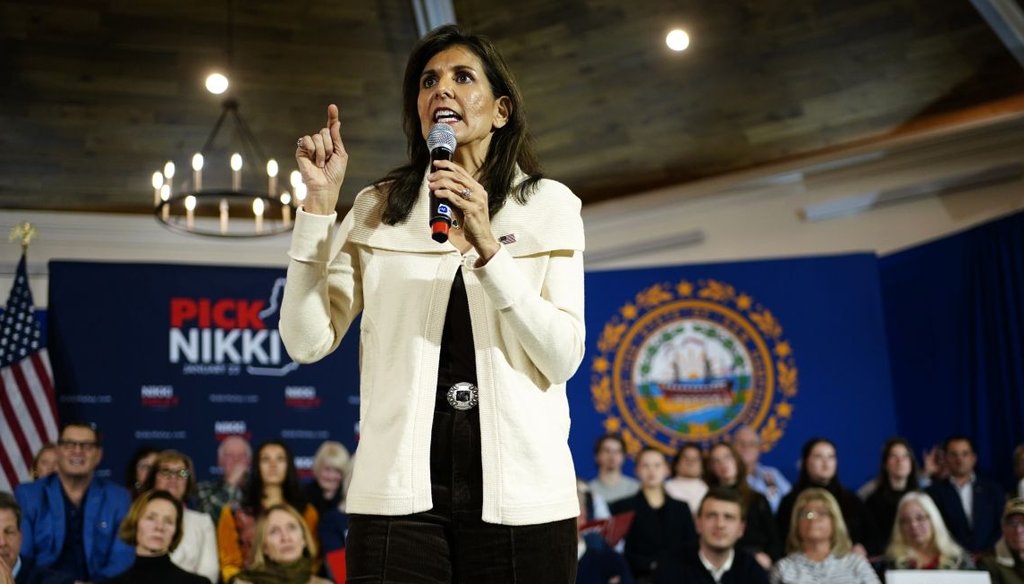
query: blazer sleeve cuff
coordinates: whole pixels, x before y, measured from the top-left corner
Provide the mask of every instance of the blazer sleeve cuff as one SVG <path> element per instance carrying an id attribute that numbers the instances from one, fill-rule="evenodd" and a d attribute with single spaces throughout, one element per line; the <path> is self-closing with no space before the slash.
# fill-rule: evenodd
<path id="1" fill-rule="evenodd" d="M 332 229 L 337 217 L 336 211 L 326 215 L 310 214 L 299 208 L 296 213 L 290 248 L 288 255 L 293 259 L 302 262 L 315 262 L 326 263 L 329 259 L 329 244 Z"/>

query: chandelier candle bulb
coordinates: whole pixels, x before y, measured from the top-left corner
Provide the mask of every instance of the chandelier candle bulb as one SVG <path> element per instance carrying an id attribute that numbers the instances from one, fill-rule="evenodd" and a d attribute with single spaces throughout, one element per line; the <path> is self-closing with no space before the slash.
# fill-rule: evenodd
<path id="1" fill-rule="evenodd" d="M 161 171 L 157 171 L 152 175 L 152 179 L 151 183 L 153 187 L 154 191 L 154 207 L 158 206 L 160 202 L 160 194 L 161 188 L 164 183 L 164 177 Z"/>
<path id="2" fill-rule="evenodd" d="M 282 217 L 283 225 L 286 227 L 290 226 L 291 222 L 291 205 L 290 207 L 291 198 L 290 194 L 286 191 L 281 194 L 280 200 L 282 207 Z"/>
<path id="3" fill-rule="evenodd" d="M 241 187 L 241 174 L 240 174 L 243 164 L 242 158 L 239 153 L 235 153 L 231 156 L 230 163 L 232 170 L 232 190 L 239 191 Z"/>
<path id="4" fill-rule="evenodd" d="M 196 206 L 196 196 L 190 195 L 185 198 L 186 218 L 186 224 L 189 229 L 192 229 L 194 226 L 194 210 Z"/>
<path id="5" fill-rule="evenodd" d="M 269 184 L 268 189 L 269 195 L 272 197 L 276 196 L 277 185 L 278 165 L 275 159 L 270 159 L 267 163 L 267 171 Z"/>
<path id="6" fill-rule="evenodd" d="M 228 231 L 229 205 L 226 199 L 221 199 L 219 205 L 220 231 L 221 235 L 226 235 Z"/>
<path id="7" fill-rule="evenodd" d="M 295 170 L 290 173 L 290 184 L 295 192 L 298 190 L 298 185 L 303 184 L 302 182 L 301 173 L 297 170 Z"/>
<path id="8" fill-rule="evenodd" d="M 170 184 L 164 184 L 160 190 L 160 199 L 165 203 L 170 199 L 171 189 Z M 162 217 L 164 221 L 168 220 L 169 216 L 170 204 L 164 204 L 162 207 Z"/>
<path id="9" fill-rule="evenodd" d="M 305 184 L 300 181 L 295 187 L 295 198 L 298 206 L 301 206 L 305 199 L 307 195 L 307 188 Z"/>
<path id="10" fill-rule="evenodd" d="M 194 191 L 199 192 L 202 188 L 202 170 L 204 162 L 204 158 L 201 153 L 197 153 L 192 158 L 192 166 L 194 173 Z"/>
<path id="11" fill-rule="evenodd" d="M 175 172 L 175 164 L 171 161 L 169 161 L 165 164 L 163 173 L 166 179 L 166 184 L 170 189 L 173 193 L 173 179 Z"/>
<path id="12" fill-rule="evenodd" d="M 264 203 L 260 197 L 253 200 L 253 210 L 255 217 L 255 223 L 256 233 L 262 233 L 263 221 Z"/>

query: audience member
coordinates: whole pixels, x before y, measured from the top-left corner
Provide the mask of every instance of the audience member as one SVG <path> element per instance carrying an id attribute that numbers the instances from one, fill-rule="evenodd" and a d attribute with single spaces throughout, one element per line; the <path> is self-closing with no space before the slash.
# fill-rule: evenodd
<path id="1" fill-rule="evenodd" d="M 591 492 L 599 496 L 610 505 L 615 502 L 635 495 L 641 486 L 637 480 L 623 474 L 622 469 L 625 459 L 625 443 L 620 436 L 613 434 L 608 434 L 599 438 L 595 445 L 595 461 L 598 468 L 598 476 L 588 483 Z"/>
<path id="2" fill-rule="evenodd" d="M 221 477 L 211 481 L 205 481 L 197 483 L 197 494 L 199 505 L 199 510 L 210 515 L 214 522 L 218 521 L 223 507 L 238 504 L 242 501 L 243 487 L 247 481 L 252 459 L 252 453 L 250 443 L 242 436 L 232 435 L 222 439 L 217 451 L 217 462 Z"/>
<path id="3" fill-rule="evenodd" d="M 142 487 L 149 475 L 159 450 L 151 446 L 145 445 L 137 448 L 131 457 L 125 471 L 125 478 L 124 485 L 128 487 L 132 500 L 138 497 L 144 490 Z"/>
<path id="4" fill-rule="evenodd" d="M 1013 498 L 1008 501 L 1003 511 L 1001 521 L 1002 537 L 996 545 L 994 553 L 983 557 L 980 564 L 991 574 L 992 584 L 1024 584 L 1024 498 Z"/>
<path id="5" fill-rule="evenodd" d="M 348 471 L 350 455 L 348 451 L 341 443 L 334 441 L 324 441 L 315 454 L 312 471 L 314 476 L 313 480 L 304 485 L 303 490 L 307 500 L 322 516 L 328 509 L 336 509 L 343 506 L 344 495 L 343 486 L 345 477 Z"/>
<path id="6" fill-rule="evenodd" d="M 318 515 L 314 507 L 306 502 L 299 483 L 293 457 L 285 444 L 278 441 L 268 441 L 259 446 L 256 455 L 257 468 L 250 475 L 241 503 L 236 506 L 224 506 L 217 525 L 217 534 L 221 575 L 226 583 L 241 570 L 254 542 L 256 521 L 264 510 L 280 503 L 286 503 L 297 509 L 303 509 L 303 518 L 310 533 L 315 533 L 318 525 Z"/>
<path id="7" fill-rule="evenodd" d="M 22 541 L 21 524 L 21 510 L 14 497 L 10 493 L 0 492 L 0 563 L 0 573 L 6 573 L 14 584 L 73 584 L 73 577 L 37 566 L 29 558 L 20 558 L 20 552 Z"/>
<path id="8" fill-rule="evenodd" d="M 772 562 L 782 557 L 782 546 L 770 505 L 765 497 L 751 488 L 745 479 L 746 471 L 744 462 L 736 450 L 729 443 L 718 443 L 709 450 L 706 465 L 707 484 L 712 487 L 718 486 L 735 491 L 739 497 L 744 510 L 745 528 L 736 546 L 751 554 L 765 570 L 771 569 Z"/>
<path id="9" fill-rule="evenodd" d="M 31 474 L 34 481 L 54 473 L 57 467 L 57 445 L 51 442 L 47 442 L 41 446 L 34 456 L 33 460 Z"/>
<path id="10" fill-rule="evenodd" d="M 325 441 L 318 449 L 314 459 L 313 468 L 314 479 L 305 485 L 304 492 L 309 502 L 318 512 L 317 538 L 323 555 L 343 549 L 348 527 L 348 518 L 344 510 L 344 493 L 345 477 L 349 474 L 350 464 L 350 456 L 348 451 L 341 443 L 334 441 Z M 325 561 L 322 574 L 330 576 L 329 566 Z"/>
<path id="11" fill-rule="evenodd" d="M 751 488 L 765 496 L 771 506 L 773 513 L 777 512 L 781 500 L 792 488 L 790 483 L 782 473 L 777 468 L 761 464 L 759 460 L 762 450 L 762 444 L 759 434 L 748 426 L 743 426 L 736 431 L 733 436 L 733 444 L 743 460 L 747 469 L 747 480 Z"/>
<path id="12" fill-rule="evenodd" d="M 663 484 L 668 474 L 668 465 L 664 454 L 659 450 L 648 447 L 641 451 L 636 462 L 636 471 L 641 483 L 641 490 L 632 497 L 612 503 L 611 508 L 613 514 L 629 511 L 635 512 L 633 522 L 625 537 L 625 556 L 635 579 L 639 583 L 651 582 L 659 558 L 665 554 L 679 552 L 687 545 L 696 544 L 696 534 L 692 515 L 686 503 L 667 496 Z"/>
<path id="13" fill-rule="evenodd" d="M 234 584 L 330 584 L 329 581 L 314 575 L 317 552 L 317 545 L 305 520 L 295 509 L 286 503 L 279 502 L 269 506 L 256 524 L 252 560 L 248 568 L 240 572 L 232 582 Z"/>
<path id="14" fill-rule="evenodd" d="M 203 577 L 183 570 L 171 561 L 170 554 L 180 542 L 182 537 L 182 503 L 167 491 L 152 490 L 143 492 L 132 505 L 119 530 L 119 539 L 135 547 L 135 559 L 130 568 L 121 574 L 104 582 L 111 584 L 202 584 L 208 582 Z"/>
<path id="15" fill-rule="evenodd" d="M 914 570 L 969 570 L 974 568 L 973 563 L 965 550 L 954 542 L 946 527 L 936 506 L 927 494 L 920 492 L 910 492 L 898 503 L 896 524 L 892 528 L 890 543 L 886 551 L 885 569 Z"/>
<path id="16" fill-rule="evenodd" d="M 696 529 L 699 535 L 698 546 L 687 550 L 683 553 L 671 553 L 659 561 L 655 579 L 657 584 L 768 584 L 768 575 L 764 568 L 748 553 L 736 546 L 744 531 L 744 516 L 741 495 L 735 488 L 725 488 L 712 486 L 699 505 L 696 521 Z"/>
<path id="17" fill-rule="evenodd" d="M 906 494 L 919 489 L 917 462 L 910 444 L 902 437 L 888 439 L 883 448 L 877 477 L 874 482 L 875 486 L 865 502 L 866 506 L 877 531 L 881 548 L 887 546 L 895 524 L 897 506 Z"/>
<path id="18" fill-rule="evenodd" d="M 844 519 L 844 529 L 853 542 L 853 551 L 858 554 L 864 556 L 881 552 L 876 532 L 864 502 L 854 493 L 842 486 L 838 478 L 838 468 L 836 448 L 832 442 L 824 438 L 813 438 L 803 445 L 799 478 L 793 490 L 782 499 L 776 519 L 780 537 L 787 542 L 790 531 L 796 526 L 790 524 L 794 502 L 803 490 L 811 488 L 821 488 L 827 490 L 839 504 Z"/>
<path id="19" fill-rule="evenodd" d="M 939 509 L 946 524 L 955 540 L 963 547 L 972 553 L 991 550 L 1000 537 L 1000 516 L 1005 499 L 1003 489 L 995 483 L 977 476 L 975 470 L 977 459 L 972 441 L 964 436 L 954 436 L 947 440 L 944 447 L 946 464 L 949 476 L 932 484 L 927 491 Z"/>
<path id="20" fill-rule="evenodd" d="M 216 584 L 219 578 L 219 565 L 216 534 L 212 520 L 207 514 L 184 507 L 188 499 L 195 491 L 195 471 L 192 460 L 185 454 L 172 450 L 165 450 L 157 455 L 153 468 L 142 488 L 143 492 L 155 489 L 168 492 L 183 505 L 181 536 L 179 544 L 171 551 L 170 558 L 173 563 L 185 571 L 205 577 L 212 583 Z"/>
<path id="21" fill-rule="evenodd" d="M 72 576 L 82 582 L 96 581 L 119 574 L 131 565 L 134 555 L 132 549 L 115 537 L 116 529 L 128 511 L 131 501 L 127 490 L 102 478 L 94 477 L 94 472 L 102 457 L 101 434 L 93 426 L 82 423 L 72 423 L 63 427 L 59 435 L 57 472 L 50 476 L 19 486 L 15 494 L 22 511 L 22 556 L 38 564 Z"/>
<path id="22" fill-rule="evenodd" d="M 580 501 L 580 514 L 577 519 L 578 539 L 578 547 L 577 584 L 633 584 L 633 577 L 623 556 L 610 547 L 599 531 L 583 532 L 582 528 L 592 519 L 588 510 L 592 507 L 587 501 L 591 494 L 585 482 L 578 479 L 577 490 Z"/>
<path id="23" fill-rule="evenodd" d="M 788 535 L 786 544 L 788 555 L 774 564 L 769 580 L 774 584 L 880 584 L 879 578 L 869 563 L 862 555 L 852 552 L 852 545 L 839 504 L 827 489 L 815 487 L 809 487 L 800 491 L 793 502 L 790 521 L 794 526 Z"/>
<path id="24" fill-rule="evenodd" d="M 703 478 L 703 470 L 704 456 L 700 446 L 694 443 L 684 443 L 678 450 L 672 464 L 672 471 L 674 476 L 664 483 L 664 488 L 668 495 L 687 504 L 692 512 L 695 513 L 701 501 L 709 489 Z"/>

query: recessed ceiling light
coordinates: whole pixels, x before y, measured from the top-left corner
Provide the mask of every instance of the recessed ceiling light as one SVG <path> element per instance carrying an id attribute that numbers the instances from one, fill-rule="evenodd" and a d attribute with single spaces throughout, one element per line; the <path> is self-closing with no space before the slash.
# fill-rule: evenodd
<path id="1" fill-rule="evenodd" d="M 207 90 L 214 94 L 218 95 L 223 93 L 227 90 L 229 83 L 227 78 L 223 75 L 219 73 L 214 73 L 207 76 L 205 84 Z"/>
<path id="2" fill-rule="evenodd" d="M 666 44 L 671 50 L 679 52 L 686 50 L 690 43 L 690 38 L 687 32 L 680 29 L 671 30 L 666 37 Z"/>

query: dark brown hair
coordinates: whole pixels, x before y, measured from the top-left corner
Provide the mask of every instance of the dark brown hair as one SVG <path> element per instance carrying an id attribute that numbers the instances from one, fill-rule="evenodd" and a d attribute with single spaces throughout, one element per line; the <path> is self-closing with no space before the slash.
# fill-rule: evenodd
<path id="1" fill-rule="evenodd" d="M 422 133 L 417 104 L 420 88 L 420 78 L 425 66 L 434 55 L 454 46 L 464 47 L 480 58 L 488 82 L 495 98 L 506 97 L 510 103 L 509 120 L 502 128 L 494 130 L 485 161 L 476 177 L 489 194 L 489 212 L 492 217 L 503 207 L 509 196 L 524 204 L 542 176 L 527 129 L 521 93 L 509 67 L 489 39 L 481 36 L 468 34 L 455 25 L 446 25 L 436 29 L 419 41 L 409 57 L 403 80 L 403 126 L 407 139 L 408 163 L 391 171 L 374 184 L 388 197 L 381 217 L 385 224 L 394 225 L 404 222 L 408 217 L 417 199 L 424 172 L 430 161 L 430 154 Z M 529 177 L 518 185 L 513 185 L 517 166 Z"/>

